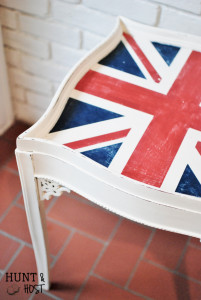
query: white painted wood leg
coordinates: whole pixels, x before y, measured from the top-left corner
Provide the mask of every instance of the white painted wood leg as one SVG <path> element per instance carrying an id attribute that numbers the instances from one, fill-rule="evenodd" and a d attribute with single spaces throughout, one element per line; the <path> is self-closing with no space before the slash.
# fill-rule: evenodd
<path id="1" fill-rule="evenodd" d="M 49 262 L 48 247 L 46 229 L 46 224 L 45 215 L 43 207 L 43 201 L 40 200 L 36 179 L 34 179 L 34 170 L 33 166 L 31 153 L 23 152 L 16 150 L 16 155 L 21 182 L 26 211 L 27 219 L 32 240 L 36 261 L 38 276 L 38 284 L 44 284 L 42 288 L 48 290 L 50 285 L 49 280 Z M 42 277 L 44 278 L 44 282 L 42 281 Z M 34 272 L 31 269 L 30 272 Z"/>

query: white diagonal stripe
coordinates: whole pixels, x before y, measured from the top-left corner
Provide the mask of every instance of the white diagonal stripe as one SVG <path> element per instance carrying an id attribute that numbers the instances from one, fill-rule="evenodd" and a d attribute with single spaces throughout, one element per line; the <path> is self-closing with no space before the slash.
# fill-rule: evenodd
<path id="1" fill-rule="evenodd" d="M 117 118 L 113 119 L 85 125 L 80 126 L 51 133 L 46 136 L 46 139 L 48 139 L 60 144 L 64 144 L 89 138 L 114 132 L 126 129 L 131 128 L 133 122 L 132 118 L 124 117 L 119 117 L 121 118 Z"/>

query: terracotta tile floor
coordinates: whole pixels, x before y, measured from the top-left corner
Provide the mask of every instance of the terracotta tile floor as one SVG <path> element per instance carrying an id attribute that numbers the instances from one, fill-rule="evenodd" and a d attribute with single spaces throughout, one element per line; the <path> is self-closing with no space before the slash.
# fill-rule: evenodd
<path id="1" fill-rule="evenodd" d="M 134 223 L 110 213 L 100 208 L 74 193 L 63 195 L 59 198 L 55 198 L 45 203 L 49 240 L 52 287 L 50 291 L 36 294 L 36 291 L 25 294 L 25 283 L 21 282 L 14 283 L 6 282 L 6 272 L 19 273 L 17 272 L 31 273 L 36 272 L 35 260 L 28 229 L 17 168 L 13 151 L 15 147 L 15 140 L 17 135 L 26 129 L 26 124 L 18 122 L 0 138 L 0 246 L 0 274 L 2 278 L 0 286 L 0 299 L 71 299 L 102 300 L 159 299 L 163 300 L 186 299 L 201 300 L 201 245 L 197 239 L 185 236 L 158 230 Z M 19 292 L 11 296 L 7 291 L 12 291 L 20 286 Z M 30 285 L 35 283 L 29 281 Z"/>

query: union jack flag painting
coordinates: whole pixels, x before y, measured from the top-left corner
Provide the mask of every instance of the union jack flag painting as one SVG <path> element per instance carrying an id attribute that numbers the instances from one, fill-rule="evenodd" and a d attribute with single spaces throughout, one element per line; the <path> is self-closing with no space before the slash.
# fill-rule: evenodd
<path id="1" fill-rule="evenodd" d="M 166 42 L 164 38 L 157 39 L 148 34 L 137 33 L 133 35 L 124 32 L 118 44 L 111 52 L 92 67 L 77 84 L 70 97 L 59 119 L 48 135 L 48 138 L 80 152 L 85 156 L 115 173 L 120 174 L 129 178 L 169 192 L 176 192 L 201 197 L 201 191 L 201 61 L 201 53 L 182 46 L 175 42 Z"/>

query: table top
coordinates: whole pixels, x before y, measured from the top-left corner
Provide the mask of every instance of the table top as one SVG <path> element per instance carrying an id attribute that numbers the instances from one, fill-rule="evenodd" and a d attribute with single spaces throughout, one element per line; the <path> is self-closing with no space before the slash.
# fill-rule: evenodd
<path id="1" fill-rule="evenodd" d="M 120 174 L 129 178 L 169 192 L 175 192 L 200 197 L 201 193 L 201 88 L 200 82 L 201 72 L 201 52 L 193 50 L 191 46 L 184 46 L 174 39 L 174 43 L 162 36 L 153 36 L 147 33 L 143 35 L 141 32 L 133 34 L 124 30 L 115 46 L 105 57 L 94 63 L 72 90 L 67 102 L 59 118 L 46 137 L 47 139 L 72 149 L 115 173 Z"/>

